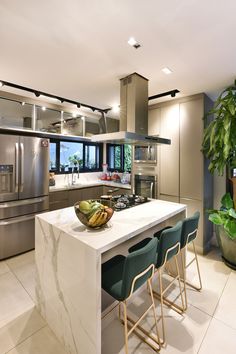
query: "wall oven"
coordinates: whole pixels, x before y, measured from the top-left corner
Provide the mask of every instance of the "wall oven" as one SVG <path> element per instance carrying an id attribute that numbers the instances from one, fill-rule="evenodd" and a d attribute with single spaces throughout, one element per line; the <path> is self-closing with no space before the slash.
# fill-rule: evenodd
<path id="1" fill-rule="evenodd" d="M 156 164 L 157 162 L 157 146 L 155 145 L 148 145 L 140 146 L 142 145 L 137 145 L 135 146 L 134 147 L 134 163 L 139 164 Z"/>
<path id="2" fill-rule="evenodd" d="M 135 174 L 134 177 L 134 191 L 136 195 L 144 196 L 145 197 L 157 199 L 157 176 L 155 175 L 149 175 Z"/>

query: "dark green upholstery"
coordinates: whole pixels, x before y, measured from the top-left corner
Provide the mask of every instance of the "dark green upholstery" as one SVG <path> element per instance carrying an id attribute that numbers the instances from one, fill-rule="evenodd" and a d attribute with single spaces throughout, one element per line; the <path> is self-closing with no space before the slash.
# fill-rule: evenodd
<path id="1" fill-rule="evenodd" d="M 158 239 L 157 250 L 157 255 L 156 268 L 157 268 L 161 267 L 164 263 L 165 259 L 165 256 L 168 250 L 169 249 L 174 246 L 177 242 L 181 243 L 181 240 L 182 220 L 175 225 L 176 226 L 170 227 L 165 227 L 167 228 L 161 230 L 154 234 L 154 239 Z M 146 238 L 129 249 L 129 252 L 133 252 L 136 251 L 142 247 L 148 242 L 150 242 L 151 238 Z M 177 246 L 176 248 L 169 252 L 167 256 L 167 260 L 171 259 L 173 256 L 177 254 L 178 250 Z"/>
<path id="2" fill-rule="evenodd" d="M 164 265 L 166 254 L 170 248 L 171 248 L 177 244 L 178 241 L 180 243 L 181 238 L 182 222 L 183 221 L 179 221 L 176 225 L 170 228 L 163 230 L 159 239 L 159 241 L 157 250 L 158 256 L 157 254 L 157 259 L 156 268 L 158 268 Z M 176 248 L 169 252 L 166 259 L 167 261 L 169 260 L 178 253 L 178 249 L 176 246 Z"/>
<path id="3" fill-rule="evenodd" d="M 102 265 L 102 288 L 109 294 L 117 300 L 122 301 L 129 297 L 133 280 L 137 275 L 141 273 L 151 265 L 156 263 L 157 239 L 151 239 L 145 246 L 134 252 L 127 255 L 127 257 L 120 255 L 114 257 L 103 264 Z M 136 281 L 134 290 L 137 290 L 140 286 L 144 284 L 151 275 L 151 270 L 146 274 Z"/>
<path id="4" fill-rule="evenodd" d="M 200 216 L 200 212 L 198 211 L 196 212 L 195 212 L 193 216 L 185 219 L 183 222 L 181 240 L 181 248 L 185 247 L 187 243 L 187 239 L 188 239 L 188 243 L 192 241 L 196 238 L 197 234 L 197 232 L 196 232 L 188 238 L 188 235 L 198 228 L 198 225 Z"/>

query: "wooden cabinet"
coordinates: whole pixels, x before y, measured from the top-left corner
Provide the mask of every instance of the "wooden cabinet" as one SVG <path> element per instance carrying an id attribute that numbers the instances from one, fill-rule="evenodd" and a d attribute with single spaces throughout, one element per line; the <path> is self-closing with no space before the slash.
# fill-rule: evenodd
<path id="1" fill-rule="evenodd" d="M 209 245 L 209 240 L 212 234 L 212 227 L 207 218 L 204 210 L 212 208 L 213 198 L 213 192 L 212 188 L 213 182 L 213 178 L 210 174 L 207 168 L 207 163 L 201 151 L 201 147 L 204 129 L 204 123 L 203 119 L 204 115 L 212 106 L 211 100 L 205 94 L 200 94 L 176 100 L 169 102 L 164 102 L 150 107 L 149 118 L 151 131 L 159 131 L 161 136 L 171 139 L 171 145 L 161 145 L 159 148 L 159 179 L 159 198 L 168 201 L 180 202 L 187 205 L 187 212 L 190 217 L 196 210 L 200 211 L 201 215 L 199 227 L 199 235 L 197 241 L 197 248 L 200 253 L 206 252 Z"/>
<path id="2" fill-rule="evenodd" d="M 159 174 L 159 193 L 162 194 L 177 197 L 179 196 L 179 104 L 175 104 L 161 108 L 160 133 L 161 137 L 166 137 L 171 139 L 171 145 L 162 145 L 159 150 L 160 152 L 160 157 L 159 161 L 161 167 Z"/>
<path id="3" fill-rule="evenodd" d="M 49 209 L 50 211 L 60 209 L 65 208 L 69 206 L 69 197 L 67 189 L 66 191 L 60 191 L 50 192 L 49 195 Z"/>
<path id="4" fill-rule="evenodd" d="M 189 198 L 198 200 L 202 200 L 203 192 L 203 175 L 204 161 L 201 149 L 203 130 L 204 103 L 203 98 L 199 98 L 188 102 L 180 103 L 180 157 L 180 196 L 183 198 Z"/>
<path id="5" fill-rule="evenodd" d="M 103 194 L 105 195 L 109 194 L 108 191 L 113 190 L 117 188 L 119 189 L 115 192 L 111 194 L 113 195 L 129 194 L 131 193 L 131 189 L 121 188 L 119 186 L 115 187 L 111 186 L 103 186 Z"/>

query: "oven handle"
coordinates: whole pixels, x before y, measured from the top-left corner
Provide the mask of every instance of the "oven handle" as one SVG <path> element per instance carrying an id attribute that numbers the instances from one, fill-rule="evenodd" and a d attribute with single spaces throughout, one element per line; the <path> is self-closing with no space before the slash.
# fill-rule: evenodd
<path id="1" fill-rule="evenodd" d="M 150 198 L 154 198 L 153 193 L 153 187 L 154 183 L 152 182 L 151 181 L 150 190 Z"/>

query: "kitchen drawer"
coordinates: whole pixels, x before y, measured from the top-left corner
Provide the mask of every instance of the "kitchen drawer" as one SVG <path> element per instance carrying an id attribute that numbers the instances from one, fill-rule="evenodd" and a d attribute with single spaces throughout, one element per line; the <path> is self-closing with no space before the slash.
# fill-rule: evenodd
<path id="1" fill-rule="evenodd" d="M 50 203 L 53 202 L 65 200 L 68 200 L 69 199 L 68 190 L 64 191 L 60 191 L 52 192 L 49 193 L 49 201 Z"/>

